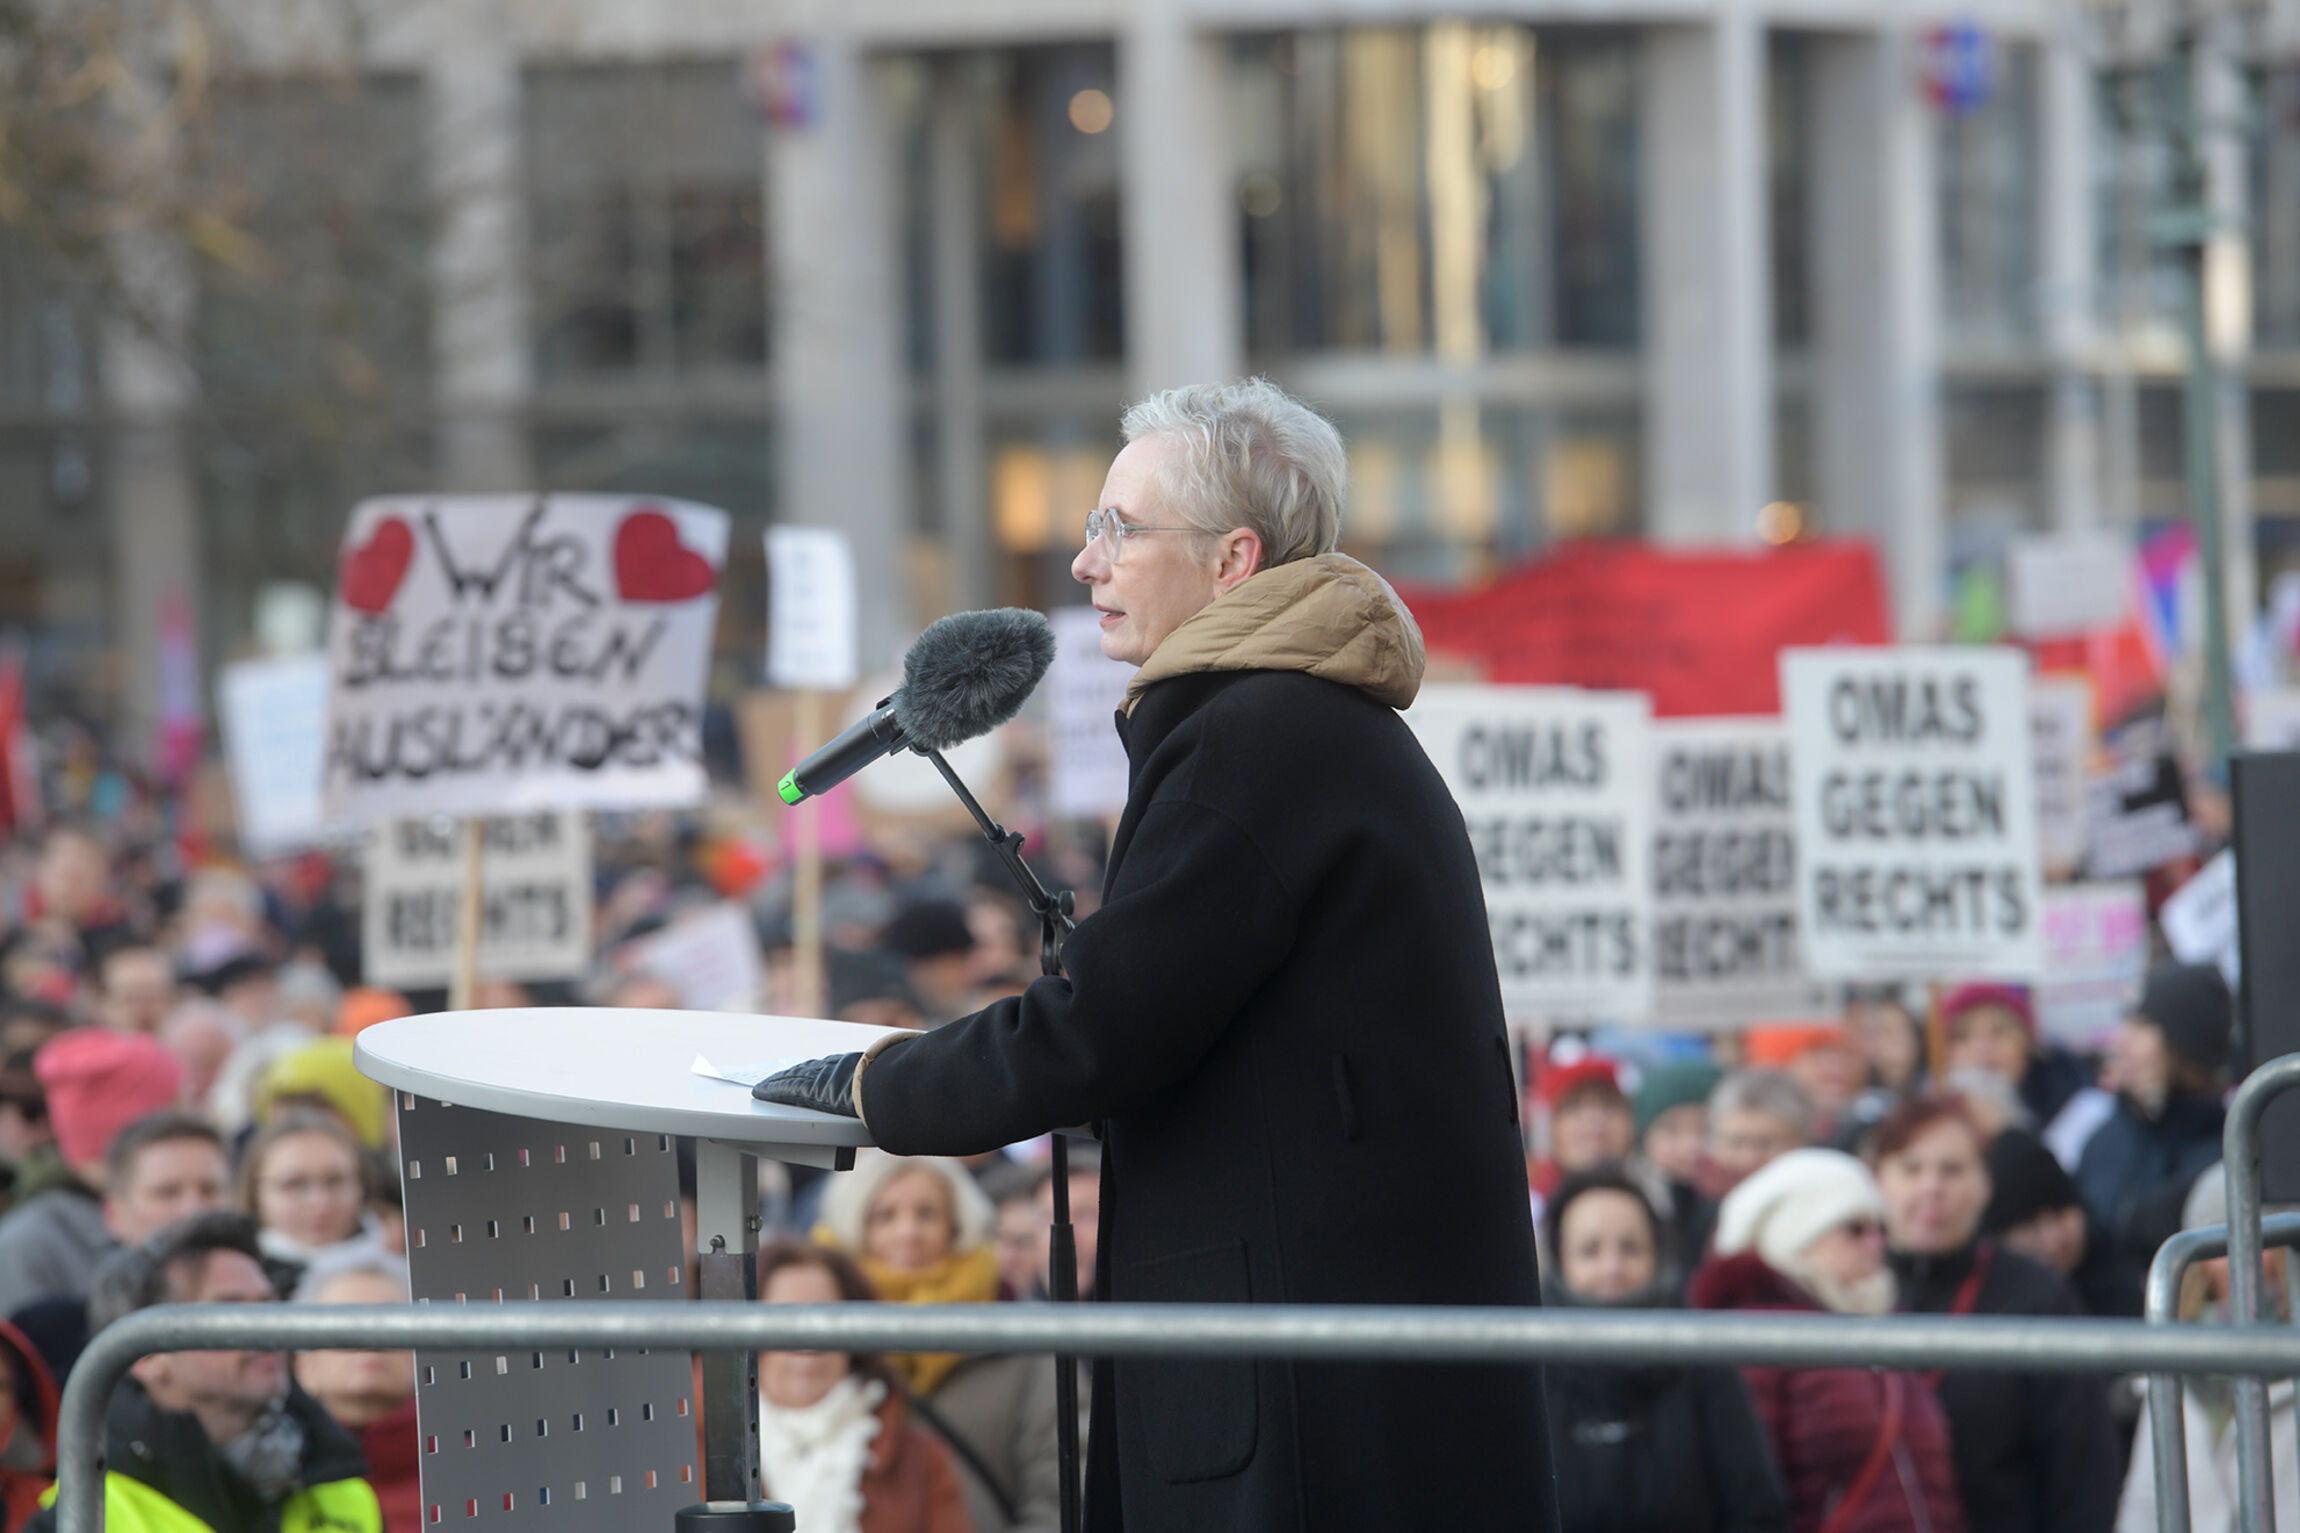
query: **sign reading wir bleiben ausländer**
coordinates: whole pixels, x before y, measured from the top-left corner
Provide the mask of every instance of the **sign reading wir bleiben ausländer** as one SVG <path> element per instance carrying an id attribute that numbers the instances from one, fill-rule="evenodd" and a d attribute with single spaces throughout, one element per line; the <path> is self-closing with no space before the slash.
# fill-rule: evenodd
<path id="1" fill-rule="evenodd" d="M 2043 971 L 2042 886 L 2034 793 L 2027 657 L 2014 649 L 1973 646 L 1789 650 L 1781 656 L 1782 696 L 1790 727 L 1799 861 L 1799 900 L 1808 967 L 1820 977 L 1856 980 L 1991 977 L 2033 979 Z"/>
<path id="2" fill-rule="evenodd" d="M 1652 1011 L 1652 783 L 1649 700 L 1642 694 L 1508 686 L 1426 686 L 1405 716 L 1460 805 L 1480 871 L 1504 1002 L 1512 1015 L 1564 1019 L 1643 1019 Z"/>

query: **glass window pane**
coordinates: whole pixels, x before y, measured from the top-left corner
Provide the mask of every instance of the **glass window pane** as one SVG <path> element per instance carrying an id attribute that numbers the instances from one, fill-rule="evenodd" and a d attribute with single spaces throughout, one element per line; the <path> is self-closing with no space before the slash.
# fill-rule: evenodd
<path id="1" fill-rule="evenodd" d="M 1634 347 L 1637 335 L 1635 48 L 1630 34 L 1591 28 L 1544 29 L 1447 21 L 1420 27 L 1367 27 L 1240 38 L 1233 46 L 1230 93 L 1238 165 L 1248 349 L 1258 354 L 1331 349 L 1435 354 L 1454 360 L 1544 346 Z"/>
<path id="2" fill-rule="evenodd" d="M 2300 348 L 2300 68 L 2287 68 L 2264 75 L 2255 85 L 2254 135 L 2249 157 L 2253 180 L 2251 233 L 2255 297 L 2255 339 L 2261 347 Z"/>
<path id="3" fill-rule="evenodd" d="M 1995 86 L 1978 106 L 1938 116 L 1938 191 L 1945 327 L 1953 340 L 1984 345 L 2004 345 L 2032 340 L 2038 332 L 2038 210 L 2041 206 L 2037 95 L 2037 62 L 2033 45 L 1997 45 Z"/>
<path id="4" fill-rule="evenodd" d="M 1121 359 L 1124 353 L 1118 138 L 1125 130 L 1123 106 L 1115 100 L 1115 57 L 1106 43 L 989 51 L 969 58 L 966 78 L 975 108 L 981 234 L 984 354 L 993 364 L 1060 363 Z"/>

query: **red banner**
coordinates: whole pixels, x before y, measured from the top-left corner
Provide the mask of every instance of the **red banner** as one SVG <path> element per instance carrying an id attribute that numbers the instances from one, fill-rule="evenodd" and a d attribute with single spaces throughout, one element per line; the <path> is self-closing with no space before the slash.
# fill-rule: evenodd
<path id="1" fill-rule="evenodd" d="M 1493 683 L 1569 685 L 1648 692 L 1657 716 L 1776 714 L 1779 710 L 1776 656 L 1786 646 L 1890 642 L 1888 606 L 1874 551 L 1865 543 L 1837 540 L 1762 551 L 1668 551 L 1637 543 L 1573 543 L 1470 593 L 1411 587 L 1400 592 L 1421 625 L 1429 651 L 1469 660 Z"/>

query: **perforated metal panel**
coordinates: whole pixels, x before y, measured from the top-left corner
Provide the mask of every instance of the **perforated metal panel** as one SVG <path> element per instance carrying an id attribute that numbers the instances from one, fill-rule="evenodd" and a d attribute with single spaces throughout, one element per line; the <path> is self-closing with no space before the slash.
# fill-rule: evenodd
<path id="1" fill-rule="evenodd" d="M 668 1137 L 568 1126 L 453 1106 L 397 1093 L 411 1274 L 415 1297 L 433 1305 L 682 1299 L 686 1272 L 672 1141 Z M 669 1527 L 675 1510 L 701 1500 L 690 1354 L 626 1349 L 561 1350 L 541 1353 L 418 1353 L 420 1459 L 425 1525 L 445 1529 L 526 1527 L 623 1533 L 632 1527 Z"/>

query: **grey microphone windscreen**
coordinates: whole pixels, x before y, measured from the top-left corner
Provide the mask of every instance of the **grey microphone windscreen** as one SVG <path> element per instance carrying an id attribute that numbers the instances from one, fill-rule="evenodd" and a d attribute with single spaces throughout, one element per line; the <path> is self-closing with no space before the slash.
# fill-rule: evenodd
<path id="1" fill-rule="evenodd" d="M 904 682 L 892 699 L 896 717 L 910 745 L 920 750 L 945 750 L 984 734 L 1014 717 L 1051 665 L 1055 644 L 1049 623 L 1041 614 L 1025 609 L 1003 608 L 956 613 L 928 625 L 903 658 Z"/>

